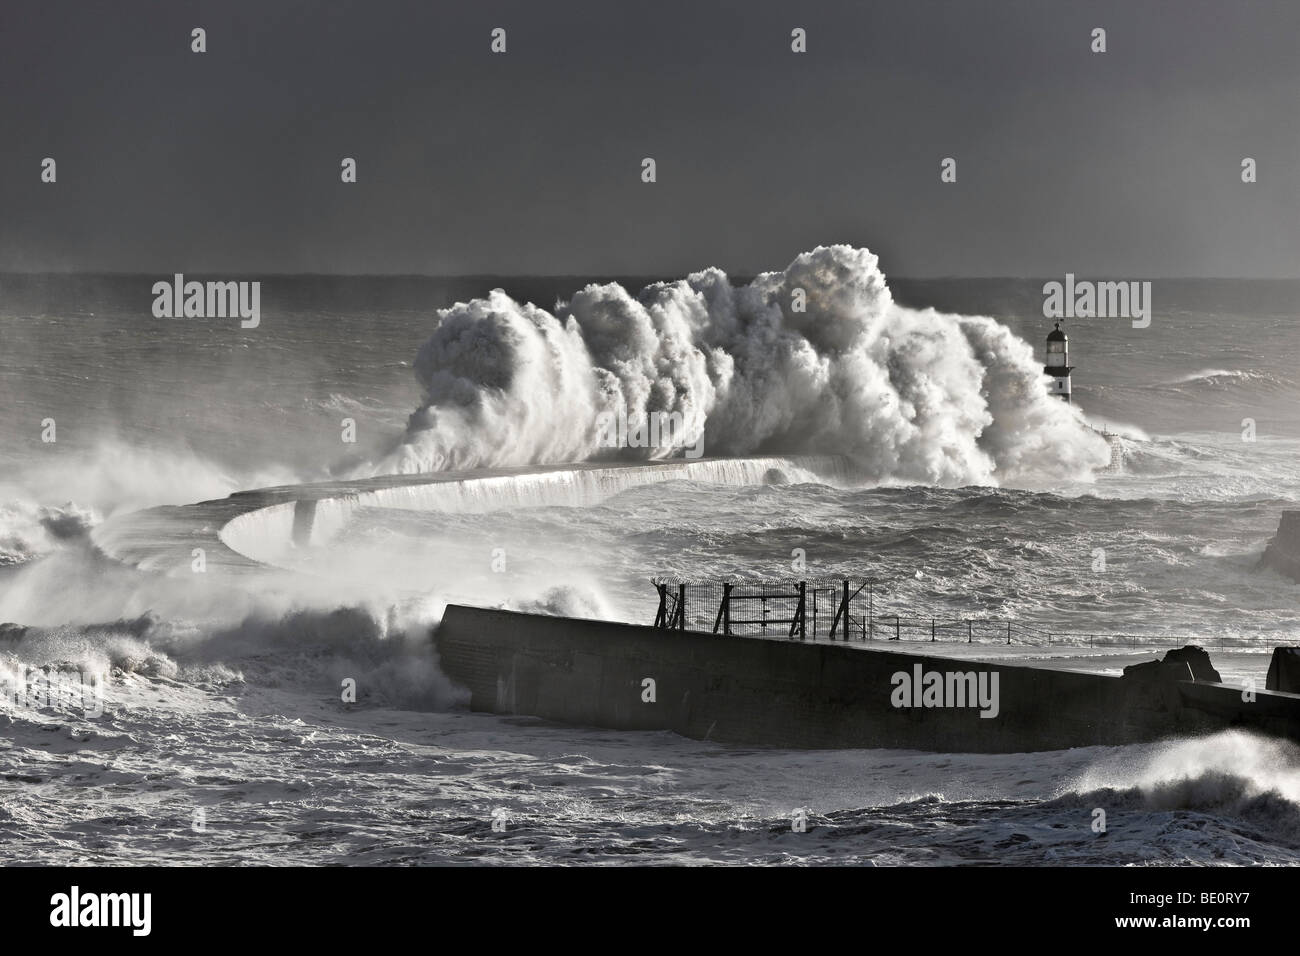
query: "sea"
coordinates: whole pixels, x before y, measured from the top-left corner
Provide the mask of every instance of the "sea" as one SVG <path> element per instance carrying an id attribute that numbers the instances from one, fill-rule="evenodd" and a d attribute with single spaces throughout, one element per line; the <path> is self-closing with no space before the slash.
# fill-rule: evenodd
<path id="1" fill-rule="evenodd" d="M 1147 644 L 1201 643 L 1233 678 L 1263 680 L 1271 649 L 1300 634 L 1300 585 L 1257 565 L 1283 511 L 1300 502 L 1300 282 L 1153 279 L 1150 325 L 1120 317 L 1068 319 L 1073 409 L 1043 405 L 1044 283 L 1065 278 L 887 280 L 858 258 L 816 264 L 813 318 L 775 327 L 747 293 L 719 305 L 717 275 L 696 282 L 701 308 L 677 285 L 637 303 L 639 289 L 677 277 L 261 277 L 261 323 L 244 329 L 237 318 L 154 318 L 153 275 L 0 275 L 0 697 L 0 864 L 450 864 L 1263 865 L 1300 863 L 1300 749 L 1242 731 L 1147 744 L 1024 754 L 753 750 L 659 733 L 625 733 L 468 712 L 463 693 L 439 669 L 430 634 L 448 600 L 649 623 L 656 610 L 655 576 L 694 581 L 874 578 L 876 614 L 1011 620 L 1058 636 L 1019 654 L 1072 658 L 1088 635 L 1122 636 L 1093 666 L 1107 673 L 1159 655 Z M 631 488 L 594 504 L 447 513 L 363 509 L 321 553 L 302 555 L 300 568 L 190 583 L 124 566 L 95 546 L 95 529 L 140 509 L 210 500 L 241 490 L 396 471 L 557 463 L 591 456 L 572 381 L 584 389 L 596 354 L 626 399 L 666 387 L 687 421 L 706 422 L 706 454 L 848 454 L 863 462 L 864 478 L 742 485 L 673 481 Z"/>

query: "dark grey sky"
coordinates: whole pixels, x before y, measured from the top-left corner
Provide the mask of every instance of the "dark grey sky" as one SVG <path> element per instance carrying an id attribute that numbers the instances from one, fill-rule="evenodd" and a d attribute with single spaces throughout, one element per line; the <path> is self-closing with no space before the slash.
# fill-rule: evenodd
<path id="1" fill-rule="evenodd" d="M 887 272 L 904 275 L 1300 276 L 1300 2 L 1239 0 L 954 2 L 721 2 L 715 0 L 460 2 L 276 0 L 153 3 L 4 0 L 0 7 L 0 269 L 236 273 L 306 272 L 678 274 L 712 264 L 740 274 L 780 267 L 816 243 L 851 242 L 877 251 Z M 359 183 L 339 182 L 341 157 L 358 159 Z M 488 52 L 492 27 L 508 29 L 508 53 Z M 809 53 L 790 53 L 790 29 L 807 28 Z M 208 53 L 190 53 L 190 28 L 207 28 Z M 58 184 L 39 182 L 42 157 L 58 160 Z M 939 182 L 942 157 L 958 159 L 957 184 Z M 1240 182 L 1242 157 L 1259 161 L 1259 183 Z M 1090 30 L 1108 30 L 1108 53 L 1090 53 Z M 640 183 L 642 157 L 657 159 L 658 183 Z"/>

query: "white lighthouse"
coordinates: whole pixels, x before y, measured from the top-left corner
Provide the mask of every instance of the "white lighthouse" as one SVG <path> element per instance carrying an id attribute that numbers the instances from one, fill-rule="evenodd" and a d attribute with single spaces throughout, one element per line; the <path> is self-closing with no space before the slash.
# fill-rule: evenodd
<path id="1" fill-rule="evenodd" d="M 1060 330 L 1060 323 L 1057 322 L 1053 331 L 1048 334 L 1046 344 L 1046 360 L 1045 371 L 1051 378 L 1049 393 L 1059 397 L 1068 403 L 1071 401 L 1070 375 L 1073 367 L 1068 364 L 1068 339 L 1065 333 Z"/>

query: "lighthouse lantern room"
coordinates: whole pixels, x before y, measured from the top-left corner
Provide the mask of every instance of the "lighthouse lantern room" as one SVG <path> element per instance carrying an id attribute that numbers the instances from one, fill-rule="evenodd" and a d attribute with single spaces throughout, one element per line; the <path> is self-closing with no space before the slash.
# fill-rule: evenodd
<path id="1" fill-rule="evenodd" d="M 1057 322 L 1053 331 L 1048 334 L 1046 344 L 1046 362 L 1045 371 L 1051 378 L 1049 389 L 1050 394 L 1058 396 L 1068 403 L 1071 401 L 1070 374 L 1073 368 L 1068 363 L 1068 340 L 1066 334 L 1061 331 L 1059 322 Z"/>

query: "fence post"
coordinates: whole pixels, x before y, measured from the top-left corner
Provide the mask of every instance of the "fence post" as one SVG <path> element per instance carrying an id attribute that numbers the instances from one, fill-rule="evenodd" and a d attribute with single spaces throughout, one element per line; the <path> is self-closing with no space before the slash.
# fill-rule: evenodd
<path id="1" fill-rule="evenodd" d="M 797 629 L 799 640 L 806 640 L 805 620 L 806 616 L 806 582 L 801 580 L 798 584 L 798 602 L 788 637 L 793 638 Z"/>
<path id="2" fill-rule="evenodd" d="M 686 585 L 682 582 L 679 586 L 679 606 L 678 610 L 679 630 L 686 631 L 685 621 L 686 601 Z"/>
<path id="3" fill-rule="evenodd" d="M 846 577 L 843 581 L 841 597 L 837 603 L 837 609 L 832 622 L 829 635 L 831 640 L 835 640 L 835 632 L 838 626 L 842 625 L 844 641 L 850 640 L 850 623 L 848 587 L 848 580 Z"/>
<path id="4" fill-rule="evenodd" d="M 846 576 L 842 582 L 843 629 L 844 638 L 846 643 L 850 640 L 850 609 L 849 586 L 849 580 Z"/>
<path id="5" fill-rule="evenodd" d="M 935 631 L 935 620 L 933 617 L 931 620 L 931 642 L 935 642 L 936 638 Z"/>
<path id="6" fill-rule="evenodd" d="M 973 642 L 973 630 L 972 623 L 969 619 L 967 622 L 968 626 L 968 644 Z"/>
<path id="7" fill-rule="evenodd" d="M 730 595 L 733 585 L 729 582 L 724 582 L 722 598 L 713 629 L 713 633 L 717 634 L 720 625 L 725 635 L 730 635 Z"/>
<path id="8" fill-rule="evenodd" d="M 1009 646 L 1012 642 L 1011 637 L 1011 622 L 1012 621 L 1008 620 L 1007 625 L 1007 643 Z"/>
<path id="9" fill-rule="evenodd" d="M 874 639 L 873 601 L 873 583 L 869 578 L 867 583 L 869 600 L 868 605 L 867 627 L 865 628 L 864 639 L 869 640 Z"/>
<path id="10" fill-rule="evenodd" d="M 896 629 L 895 627 L 896 633 L 895 640 L 901 640 L 901 618 L 897 615 L 895 615 Z"/>

